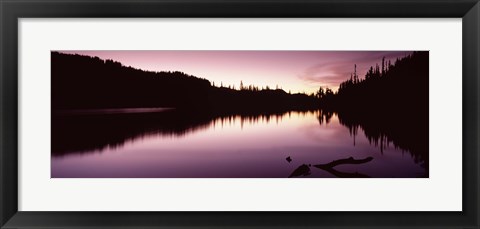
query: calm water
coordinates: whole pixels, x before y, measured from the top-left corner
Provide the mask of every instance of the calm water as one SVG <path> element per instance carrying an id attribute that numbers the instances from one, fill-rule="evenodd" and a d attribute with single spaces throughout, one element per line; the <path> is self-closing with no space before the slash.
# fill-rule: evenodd
<path id="1" fill-rule="evenodd" d="M 369 141 L 361 127 L 355 128 L 344 126 L 336 114 L 331 114 L 326 118 L 322 116 L 320 111 L 308 112 L 290 112 L 271 115 L 222 115 L 214 116 L 194 114 L 179 114 L 169 110 L 146 114 L 141 114 L 137 109 L 135 114 L 125 114 L 121 112 L 108 112 L 104 114 L 84 112 L 80 115 L 66 114 L 53 118 L 51 174 L 53 178 L 69 177 L 152 178 L 286 178 L 290 176 L 308 178 L 353 177 L 424 177 L 428 174 L 423 161 L 413 152 L 395 146 L 395 139 L 380 138 Z M 314 166 L 352 157 L 354 160 L 369 159 L 361 164 L 342 164 L 335 166 L 333 170 L 321 169 Z"/>

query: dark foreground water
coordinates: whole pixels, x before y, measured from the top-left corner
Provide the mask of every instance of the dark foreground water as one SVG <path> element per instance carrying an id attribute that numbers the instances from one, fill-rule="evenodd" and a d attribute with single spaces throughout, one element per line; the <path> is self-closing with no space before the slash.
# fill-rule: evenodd
<path id="1" fill-rule="evenodd" d="M 105 112 L 66 112 L 52 117 L 52 144 L 51 177 L 56 178 L 284 178 L 291 177 L 314 178 L 351 177 L 368 177 L 405 178 L 428 177 L 428 156 L 428 152 L 412 152 L 415 147 L 405 146 L 405 140 L 401 139 L 397 140 L 381 133 L 366 134 L 361 126 L 348 126 L 335 114 L 318 111 L 304 112 L 289 112 L 272 114 L 226 115 L 199 114 L 194 112 L 183 112 L 160 110 L 140 110 L 121 112 L 109 110 Z"/>

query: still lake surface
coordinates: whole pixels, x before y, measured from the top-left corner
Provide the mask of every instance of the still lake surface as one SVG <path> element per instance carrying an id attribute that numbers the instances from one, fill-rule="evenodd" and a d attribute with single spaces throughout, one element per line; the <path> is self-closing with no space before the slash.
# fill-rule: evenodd
<path id="1" fill-rule="evenodd" d="M 51 178 L 286 178 L 290 176 L 305 178 L 317 178 L 350 177 L 354 175 L 369 177 L 403 178 L 428 177 L 428 169 L 409 151 L 395 146 L 395 140 L 369 141 L 362 128 L 353 129 L 341 124 L 338 115 L 333 113 L 325 118 L 319 110 L 306 112 L 289 112 L 266 115 L 224 115 L 216 117 L 199 117 L 195 114 L 180 115 L 168 110 L 136 110 L 132 112 L 87 112 L 83 111 L 57 115 L 53 117 Z M 334 167 L 334 172 L 313 166 L 351 157 L 356 160 L 372 157 L 370 161 L 359 164 L 342 164 Z M 298 168 L 303 166 L 304 170 L 299 172 Z"/>

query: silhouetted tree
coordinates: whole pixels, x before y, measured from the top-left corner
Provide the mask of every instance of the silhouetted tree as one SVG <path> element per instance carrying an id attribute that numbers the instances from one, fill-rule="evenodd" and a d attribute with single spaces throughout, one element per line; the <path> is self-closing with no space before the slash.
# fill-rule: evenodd
<path id="1" fill-rule="evenodd" d="M 380 75 L 384 76 L 385 74 L 385 57 L 383 57 L 382 60 L 382 74 Z"/>
<path id="2" fill-rule="evenodd" d="M 323 89 L 321 86 L 317 92 L 317 98 L 322 99 L 324 97 L 325 93 L 324 89 Z"/>
<path id="3" fill-rule="evenodd" d="M 340 122 L 350 128 L 352 134 L 356 136 L 356 129 L 362 127 L 368 139 L 374 144 L 378 144 L 382 152 L 388 142 L 392 142 L 395 146 L 411 152 L 417 162 L 428 168 L 428 122 L 429 54 L 423 51 L 413 53 L 402 58 L 398 58 L 393 64 L 389 61 L 386 65 L 385 58 L 382 58 L 382 71 L 378 64 L 370 68 L 365 75 L 365 80 L 352 84 L 352 78 L 340 83 L 339 90 L 330 98 L 324 96 L 321 100 L 320 105 L 322 109 L 337 112 Z"/>

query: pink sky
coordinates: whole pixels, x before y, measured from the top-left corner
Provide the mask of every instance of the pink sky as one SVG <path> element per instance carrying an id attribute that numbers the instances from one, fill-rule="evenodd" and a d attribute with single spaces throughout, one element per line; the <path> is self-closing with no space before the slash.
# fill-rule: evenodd
<path id="1" fill-rule="evenodd" d="M 260 88 L 267 86 L 274 89 L 277 85 L 286 91 L 311 93 L 317 91 L 320 86 L 329 87 L 336 90 L 341 82 L 350 78 L 350 74 L 354 71 L 354 64 L 357 64 L 357 73 L 362 79 L 369 67 L 381 62 L 383 55 L 387 60 L 391 59 L 393 64 L 395 59 L 411 53 L 411 51 L 59 51 L 63 53 L 74 53 L 82 55 L 96 56 L 102 59 L 110 59 L 120 62 L 124 65 L 151 71 L 181 71 L 191 75 L 207 79 L 219 86 L 222 82 L 224 86 L 233 85 L 238 89 L 241 81 L 246 85 L 254 84 Z"/>

